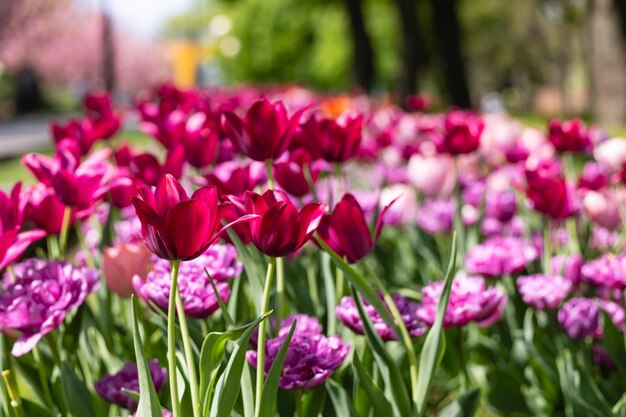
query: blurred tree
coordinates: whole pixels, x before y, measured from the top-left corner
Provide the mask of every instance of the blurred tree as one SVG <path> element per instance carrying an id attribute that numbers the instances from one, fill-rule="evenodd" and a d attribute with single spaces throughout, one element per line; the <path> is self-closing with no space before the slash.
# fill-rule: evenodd
<path id="1" fill-rule="evenodd" d="M 374 64 L 374 54 L 371 43 L 364 20 L 361 0 L 343 0 L 350 20 L 350 31 L 352 36 L 353 48 L 353 70 L 357 85 L 367 92 L 371 90 L 375 79 Z"/>
<path id="2" fill-rule="evenodd" d="M 418 69 L 427 67 L 428 59 L 427 51 L 425 43 L 420 31 L 421 27 L 418 15 L 417 0 L 396 0 L 398 16 L 402 30 L 401 63 L 398 76 L 398 94 L 401 101 L 409 95 L 418 92 Z"/>

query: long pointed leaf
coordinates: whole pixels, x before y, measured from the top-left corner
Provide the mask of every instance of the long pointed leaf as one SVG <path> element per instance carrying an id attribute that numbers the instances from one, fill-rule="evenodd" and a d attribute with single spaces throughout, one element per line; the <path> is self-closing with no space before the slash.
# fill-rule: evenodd
<path id="1" fill-rule="evenodd" d="M 353 365 L 355 372 L 358 377 L 359 382 L 367 394 L 372 405 L 375 416 L 393 416 L 393 410 L 391 405 L 380 388 L 375 383 L 361 362 L 356 351 L 353 358 Z"/>
<path id="2" fill-rule="evenodd" d="M 452 241 L 452 251 L 445 278 L 444 285 L 440 298 L 437 305 L 437 313 L 435 321 L 428 333 L 425 340 L 420 359 L 417 390 L 417 413 L 421 416 L 425 415 L 428 397 L 442 351 L 443 323 L 450 295 L 456 261 L 457 246 L 456 241 L 456 234 L 454 234 Z"/>

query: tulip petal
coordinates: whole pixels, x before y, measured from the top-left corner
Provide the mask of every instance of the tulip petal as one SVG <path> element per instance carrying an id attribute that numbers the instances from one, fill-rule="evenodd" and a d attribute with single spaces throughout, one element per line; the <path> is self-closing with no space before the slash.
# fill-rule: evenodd
<path id="1" fill-rule="evenodd" d="M 171 174 L 166 174 L 161 177 L 156 188 L 155 197 L 157 206 L 156 207 L 157 211 L 162 219 L 166 217 L 170 210 L 179 202 L 183 200 L 188 200 L 189 198 L 182 186 Z"/>
<path id="2" fill-rule="evenodd" d="M 176 259 L 186 260 L 192 259 L 201 253 L 207 248 L 212 236 L 209 236 L 212 220 L 211 218 L 212 214 L 205 203 L 197 200 L 184 200 L 175 205 L 167 214 L 164 225 L 164 232 Z"/>
<path id="3" fill-rule="evenodd" d="M 325 213 L 325 207 L 318 203 L 310 203 L 303 207 L 299 212 L 300 222 L 299 247 L 303 246 L 311 237 L 318 227 Z"/>

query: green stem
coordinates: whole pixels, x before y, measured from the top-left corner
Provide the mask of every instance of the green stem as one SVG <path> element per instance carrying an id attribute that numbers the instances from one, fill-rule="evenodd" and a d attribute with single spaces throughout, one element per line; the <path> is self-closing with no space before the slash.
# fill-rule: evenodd
<path id="1" fill-rule="evenodd" d="M 23 410 L 21 398 L 14 376 L 11 372 L 7 370 L 3 370 L 2 375 L 9 397 L 11 401 L 9 407 L 15 411 L 17 417 L 26 417 L 24 410 Z"/>
<path id="2" fill-rule="evenodd" d="M 335 287 L 336 296 L 335 294 L 336 303 L 339 303 L 343 295 L 344 291 L 344 286 L 345 279 L 343 270 L 337 266 L 336 271 L 336 289 Z"/>
<path id="3" fill-rule="evenodd" d="M 35 345 L 33 349 L 33 353 L 40 381 L 40 384 L 43 389 L 44 399 L 46 403 L 50 410 L 54 410 L 55 406 L 50 391 L 49 387 L 48 378 L 45 371 L 45 367 L 38 345 Z"/>
<path id="4" fill-rule="evenodd" d="M 177 288 L 175 301 L 178 319 L 180 326 L 183 346 L 189 379 L 191 399 L 192 403 L 193 417 L 200 417 L 200 406 L 197 377 L 194 356 L 185 313 L 180 293 Z M 178 274 L 180 264 L 180 260 L 171 261 L 171 270 Z M 218 293 L 215 297 L 219 297 Z"/>
<path id="5" fill-rule="evenodd" d="M 457 231 L 459 244 L 459 258 L 463 259 L 466 249 L 466 233 L 465 226 L 463 220 L 462 214 L 463 202 L 460 179 L 460 172 L 458 164 L 458 160 L 455 159 L 457 178 L 457 182 L 455 186 L 456 208 L 455 210 L 454 223 L 455 230 Z"/>
<path id="6" fill-rule="evenodd" d="M 338 162 L 334 164 L 335 178 L 335 186 L 334 190 L 335 190 L 333 202 L 336 206 L 340 199 L 341 189 L 342 175 L 341 166 Z"/>
<path id="7" fill-rule="evenodd" d="M 459 353 L 460 366 L 461 370 L 460 381 L 461 392 L 465 392 L 468 388 L 470 381 L 469 373 L 467 367 L 467 362 L 465 352 L 465 347 L 463 331 L 463 327 L 457 327 L 457 337 Z"/>
<path id="8" fill-rule="evenodd" d="M 177 375 L 176 366 L 176 330 L 175 326 L 176 316 L 176 300 L 178 292 L 178 272 L 180 260 L 171 261 L 171 282 L 168 308 L 167 331 L 167 349 L 168 373 L 170 388 L 172 411 L 173 417 L 181 417 L 180 407 L 178 395 Z"/>
<path id="9" fill-rule="evenodd" d="M 273 173 L 273 161 L 268 159 L 265 162 L 268 178 L 268 183 L 269 189 L 274 189 L 275 185 L 275 183 Z"/>
<path id="10" fill-rule="evenodd" d="M 50 349 L 55 363 L 59 368 L 60 370 L 62 360 L 58 346 L 56 340 L 55 340 L 53 335 L 49 333 L 45 337 Z"/>
<path id="11" fill-rule="evenodd" d="M 285 289 L 284 266 L 284 261 L 282 257 L 278 257 L 276 260 L 276 287 L 277 291 L 276 308 L 276 332 L 280 331 L 281 321 L 285 314 Z"/>
<path id="12" fill-rule="evenodd" d="M 301 417 L 302 413 L 302 390 L 300 389 L 295 389 L 294 391 L 295 409 L 295 413 L 296 417 Z"/>
<path id="13" fill-rule="evenodd" d="M 417 405 L 418 401 L 417 393 L 418 377 L 418 365 L 416 353 L 409 333 L 403 320 L 400 312 L 392 297 L 373 270 L 365 261 L 363 263 L 368 273 L 372 278 L 376 285 L 383 295 L 383 298 L 400 332 L 400 339 L 406 350 L 409 363 L 409 371 L 411 383 L 411 391 L 414 404 Z"/>
<path id="14" fill-rule="evenodd" d="M 83 225 L 81 221 L 77 219 L 75 222 L 77 235 L 86 257 L 87 265 L 91 268 L 97 268 L 96 261 L 87 243 L 87 239 L 83 230 Z"/>
<path id="15" fill-rule="evenodd" d="M 264 381 L 265 355 L 266 324 L 268 320 L 263 320 L 259 325 L 257 348 L 256 386 L 255 389 L 255 416 L 259 416 L 262 407 L 261 398 Z M 260 311 L 260 315 L 268 311 L 272 282 L 274 265 L 277 259 L 272 257 L 268 264 L 266 277 L 264 286 L 262 303 Z"/>
<path id="16" fill-rule="evenodd" d="M 56 237 L 52 235 L 48 235 L 50 236 L 47 236 L 47 240 L 48 258 L 52 260 L 53 259 L 58 259 L 59 257 L 59 252 L 58 241 Z"/>
<path id="17" fill-rule="evenodd" d="M 303 174 L 304 176 L 314 201 L 315 202 L 320 202 L 317 192 L 313 178 L 311 170 L 310 164 L 304 164 L 302 168 Z"/>
<path id="18" fill-rule="evenodd" d="M 60 251 L 60 255 L 61 259 L 65 259 L 67 248 L 67 243 L 70 223 L 71 215 L 71 207 L 67 206 L 64 211 L 60 235 L 59 239 Z"/>

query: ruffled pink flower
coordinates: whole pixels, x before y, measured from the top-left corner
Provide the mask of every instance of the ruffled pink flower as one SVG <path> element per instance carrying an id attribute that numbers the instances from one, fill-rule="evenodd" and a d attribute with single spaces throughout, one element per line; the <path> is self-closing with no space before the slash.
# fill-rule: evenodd
<path id="1" fill-rule="evenodd" d="M 466 254 L 465 261 L 465 267 L 468 273 L 482 275 L 492 278 L 518 273 L 522 271 L 538 257 L 538 253 L 534 246 L 518 238 L 512 237 L 494 237 L 473 248 Z"/>
<path id="2" fill-rule="evenodd" d="M 622 290 L 626 288 L 626 254 L 621 254 L 615 255 L 610 253 L 588 262 L 582 266 L 582 276 L 584 281 L 596 286 L 615 288 Z"/>
<path id="3" fill-rule="evenodd" d="M 564 299 L 568 296 L 573 286 L 573 282 L 560 275 L 535 274 L 533 275 L 522 276 L 517 279 L 517 284 L 521 297 L 525 303 L 538 310 L 554 309 L 559 306 Z"/>

